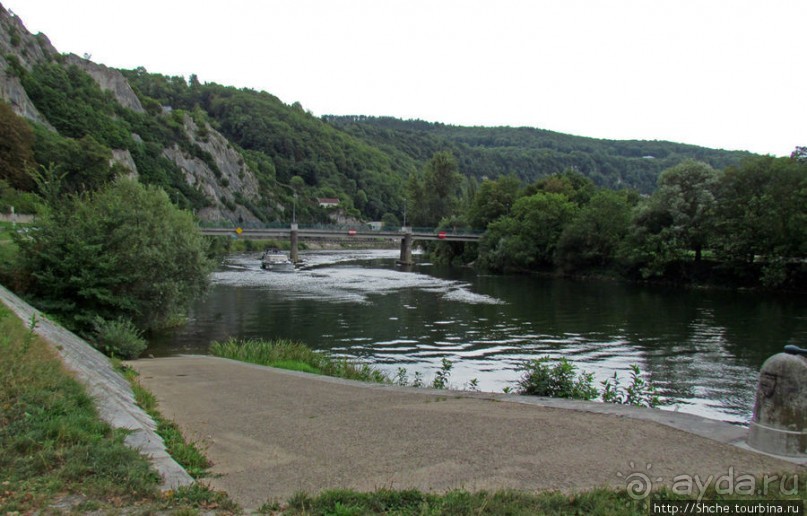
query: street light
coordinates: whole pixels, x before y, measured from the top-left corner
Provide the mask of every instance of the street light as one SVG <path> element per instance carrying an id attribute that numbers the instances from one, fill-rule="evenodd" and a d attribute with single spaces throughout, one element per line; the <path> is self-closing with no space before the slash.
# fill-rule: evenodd
<path id="1" fill-rule="evenodd" d="M 292 191 L 293 195 L 293 217 L 292 224 L 296 224 L 296 208 L 297 192 L 294 188 L 289 185 L 287 185 L 280 183 L 276 180 L 275 179 L 275 183 L 280 186 L 287 188 Z"/>

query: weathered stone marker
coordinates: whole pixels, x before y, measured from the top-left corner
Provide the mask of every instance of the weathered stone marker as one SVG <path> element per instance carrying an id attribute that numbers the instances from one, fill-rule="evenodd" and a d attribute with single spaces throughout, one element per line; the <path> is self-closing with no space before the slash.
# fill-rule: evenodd
<path id="1" fill-rule="evenodd" d="M 761 369 L 755 404 L 747 442 L 753 448 L 769 453 L 785 456 L 807 457 L 807 350 L 793 345 L 787 345 L 783 353 L 779 353 L 766 360 Z"/>

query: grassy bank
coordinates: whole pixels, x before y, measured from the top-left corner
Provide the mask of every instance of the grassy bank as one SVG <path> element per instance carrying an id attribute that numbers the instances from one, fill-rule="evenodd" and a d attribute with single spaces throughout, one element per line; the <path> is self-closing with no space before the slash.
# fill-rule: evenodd
<path id="1" fill-rule="evenodd" d="M 239 340 L 231 338 L 223 342 L 214 342 L 210 348 L 210 353 L 215 356 L 232 359 L 255 364 L 349 379 L 379 383 L 388 383 L 392 382 L 382 371 L 375 369 L 368 365 L 356 363 L 343 358 L 335 358 L 327 354 L 315 351 L 301 343 L 281 339 L 273 341 L 255 340 Z"/>
<path id="2" fill-rule="evenodd" d="M 366 493 L 347 490 L 330 490 L 315 496 L 299 493 L 290 499 L 287 504 L 267 503 L 259 511 L 269 514 L 300 515 L 359 515 L 378 514 L 407 516 L 430 515 L 603 515 L 624 515 L 628 516 L 653 514 L 652 502 L 691 502 L 699 498 L 676 493 L 667 487 L 643 497 L 624 489 L 600 488 L 572 494 L 556 492 L 531 493 L 507 490 L 492 492 L 470 492 L 458 490 L 442 494 L 426 493 L 415 490 L 382 490 Z M 772 482 L 764 494 L 744 495 L 720 493 L 712 486 L 699 493 L 707 508 L 715 502 L 744 503 L 756 508 L 760 502 L 773 504 L 789 501 L 801 504 L 803 512 L 805 500 L 805 477 L 789 475 L 783 482 Z M 761 514 L 757 508 L 757 512 L 746 511 L 735 514 Z M 757 485 L 763 485 L 763 479 L 757 479 Z M 765 514 L 777 513 L 773 509 Z M 683 506 L 678 510 L 683 514 Z"/>
<path id="3" fill-rule="evenodd" d="M 116 367 L 130 382 L 137 403 L 154 421 L 157 425 L 156 431 L 163 438 L 168 454 L 194 478 L 198 479 L 207 475 L 209 467 L 212 465 L 196 443 L 187 441 L 177 425 L 173 422 L 167 419 L 159 412 L 156 397 L 141 385 L 138 379 L 138 373 L 134 370 L 121 364 Z"/>
<path id="4" fill-rule="evenodd" d="M 143 512 L 180 509 L 190 510 L 221 506 L 223 497 L 199 485 L 181 489 L 167 496 L 159 492 L 159 476 L 143 456 L 124 445 L 125 431 L 113 429 L 99 418 L 92 400 L 81 385 L 66 372 L 54 352 L 4 306 L 0 304 L 0 471 L 0 513 L 42 511 L 46 512 L 112 510 L 124 507 L 136 507 Z"/>

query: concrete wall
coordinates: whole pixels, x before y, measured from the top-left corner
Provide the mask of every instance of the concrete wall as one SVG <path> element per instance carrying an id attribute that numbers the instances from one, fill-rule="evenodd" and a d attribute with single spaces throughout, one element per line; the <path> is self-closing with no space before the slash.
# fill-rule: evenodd
<path id="1" fill-rule="evenodd" d="M 12 214 L 0 213 L 0 221 L 8 222 L 25 223 L 32 223 L 35 219 L 35 215 L 25 214 Z"/>

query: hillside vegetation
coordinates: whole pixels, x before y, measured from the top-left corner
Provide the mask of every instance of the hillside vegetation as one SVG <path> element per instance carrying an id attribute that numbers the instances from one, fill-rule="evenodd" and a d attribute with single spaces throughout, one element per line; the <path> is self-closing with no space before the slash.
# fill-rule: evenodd
<path id="1" fill-rule="evenodd" d="M 73 55 L 60 54 L 43 34 L 31 35 L 17 17 L 0 8 L 0 90 L 7 104 L 0 108 L 0 134 L 7 143 L 0 151 L 0 162 L 8 163 L 0 174 L 0 209 L 7 212 L 13 202 L 31 212 L 31 202 L 21 204 L 20 193 L 38 191 L 28 171 L 55 166 L 62 180 L 62 194 L 96 190 L 116 176 L 127 174 L 164 189 L 178 207 L 195 211 L 199 219 L 238 222 L 289 222 L 292 199 L 296 193 L 298 218 L 302 223 L 327 222 L 333 214 L 318 206 L 317 197 L 339 197 L 340 215 L 365 220 L 402 220 L 411 177 L 424 173 L 429 160 L 442 151 L 453 155 L 469 192 L 480 179 L 513 175 L 525 184 L 572 168 L 605 188 L 631 188 L 647 194 L 654 190 L 660 172 L 687 159 L 699 159 L 718 169 L 737 164 L 749 153 L 723 151 L 667 142 L 613 141 L 578 137 L 535 128 L 461 127 L 384 117 L 344 116 L 315 117 L 298 103 L 287 105 L 269 93 L 198 81 L 196 76 L 185 78 L 149 73 L 146 69 L 115 70 Z M 26 117 L 25 129 L 12 114 Z"/>
<path id="2" fill-rule="evenodd" d="M 541 129 L 525 127 L 466 127 L 385 117 L 347 116 L 325 116 L 328 123 L 393 154 L 407 156 L 419 162 L 425 162 L 437 151 L 449 151 L 457 157 L 461 174 L 480 179 L 486 176 L 491 179 L 512 173 L 527 184 L 540 178 L 572 169 L 593 180 L 595 184 L 613 189 L 630 188 L 645 193 L 654 192 L 660 172 L 689 158 L 703 161 L 715 168 L 721 168 L 738 163 L 752 154 L 741 151 L 726 151 L 662 141 L 627 141 L 605 140 L 569 135 Z"/>

